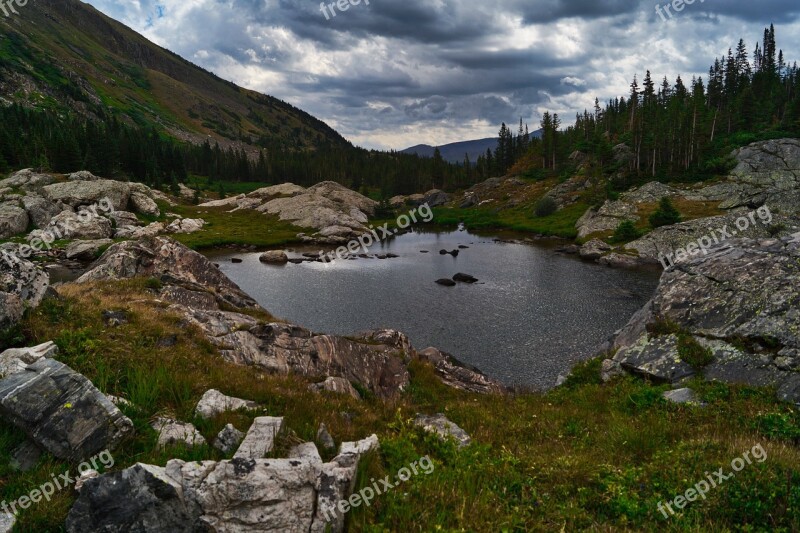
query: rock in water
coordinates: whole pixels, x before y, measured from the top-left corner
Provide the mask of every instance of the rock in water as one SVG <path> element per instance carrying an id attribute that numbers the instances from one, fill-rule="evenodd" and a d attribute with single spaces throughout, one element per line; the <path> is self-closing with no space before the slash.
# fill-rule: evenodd
<path id="1" fill-rule="evenodd" d="M 284 251 L 280 250 L 275 250 L 273 251 L 268 251 L 261 255 L 259 259 L 262 263 L 273 264 L 286 264 L 289 260 L 287 255 Z"/>
<path id="2" fill-rule="evenodd" d="M 479 281 L 478 279 L 468 274 L 462 273 L 458 273 L 453 276 L 453 280 L 457 282 L 461 282 L 471 284 L 473 284 Z"/>
<path id="3" fill-rule="evenodd" d="M 0 414 L 23 431 L 39 446 L 59 458 L 78 462 L 106 449 L 112 449 L 124 438 L 133 432 L 133 423 L 87 379 L 60 362 L 50 359 L 41 359 L 31 364 L 27 368 L 0 381 Z"/>
<path id="4" fill-rule="evenodd" d="M 443 286 L 450 287 L 456 286 L 456 282 L 451 279 L 443 278 L 438 280 L 434 283 L 436 283 Z"/>

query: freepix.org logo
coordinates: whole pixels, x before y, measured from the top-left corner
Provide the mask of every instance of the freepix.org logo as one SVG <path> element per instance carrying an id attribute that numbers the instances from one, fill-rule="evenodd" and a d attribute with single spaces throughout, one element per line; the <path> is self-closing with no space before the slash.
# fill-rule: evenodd
<path id="1" fill-rule="evenodd" d="M 15 9 L 15 5 L 18 7 L 23 7 L 27 5 L 29 0 L 0 0 L 0 10 L 6 17 L 10 17 L 12 15 L 17 15 L 20 13 Z"/>

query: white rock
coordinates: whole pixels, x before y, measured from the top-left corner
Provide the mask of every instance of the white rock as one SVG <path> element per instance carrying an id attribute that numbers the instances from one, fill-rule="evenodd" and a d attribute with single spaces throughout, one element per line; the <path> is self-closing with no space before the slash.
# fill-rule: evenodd
<path id="1" fill-rule="evenodd" d="M 219 390 L 211 389 L 206 392 L 196 406 L 196 412 L 198 416 L 207 419 L 212 418 L 217 415 L 229 411 L 235 411 L 241 409 L 255 409 L 258 405 L 254 402 L 224 395 Z"/>
<path id="2" fill-rule="evenodd" d="M 258 417 L 254 421 L 239 448 L 234 456 L 235 459 L 261 459 L 273 449 L 275 439 L 281 430 L 283 423 L 283 417 Z"/>
<path id="3" fill-rule="evenodd" d="M 42 359 L 51 358 L 55 356 L 58 352 L 58 347 L 52 342 L 48 342 L 37 346 L 26 348 L 8 349 L 0 354 L 0 376 L 5 377 L 12 374 L 23 371 L 28 365 Z"/>
<path id="4" fill-rule="evenodd" d="M 205 445 L 207 441 L 192 424 L 165 418 L 158 418 L 150 425 L 159 433 L 158 444 L 159 448 L 181 443 L 185 444 L 190 447 Z"/>

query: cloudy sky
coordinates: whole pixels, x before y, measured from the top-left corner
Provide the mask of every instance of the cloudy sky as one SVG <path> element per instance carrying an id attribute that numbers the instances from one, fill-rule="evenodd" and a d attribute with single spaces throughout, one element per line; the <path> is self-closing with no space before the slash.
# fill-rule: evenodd
<path id="1" fill-rule="evenodd" d="M 593 107 L 595 95 L 603 100 L 627 93 L 630 80 L 650 68 L 656 78 L 704 75 L 714 59 L 744 37 L 751 53 L 765 26 L 775 22 L 779 45 L 791 61 L 800 60 L 800 7 L 798 0 L 697 0 L 676 13 L 657 15 L 655 0 L 368 0 L 342 10 L 326 8 L 327 16 L 315 0 L 88 0 L 92 5 L 167 48 L 237 84 L 281 98 L 321 118 L 354 143 L 370 148 L 401 149 L 418 143 L 439 144 L 495 135 L 501 122 L 516 123 L 521 116 L 535 130 L 544 110 L 559 112 L 567 124 L 577 111 Z"/>

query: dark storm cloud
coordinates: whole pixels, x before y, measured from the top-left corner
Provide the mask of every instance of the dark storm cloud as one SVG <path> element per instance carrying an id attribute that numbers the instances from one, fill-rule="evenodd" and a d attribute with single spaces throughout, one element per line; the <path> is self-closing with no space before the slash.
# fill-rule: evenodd
<path id="1" fill-rule="evenodd" d="M 665 23 L 654 9 L 668 0 L 373 0 L 353 6 L 326 19 L 316 1 L 300 0 L 91 0 L 92 4 L 168 48 L 230 80 L 290 101 L 323 119 L 360 145 L 401 148 L 418 142 L 441 143 L 493 134 L 501 122 L 516 123 L 520 116 L 535 129 L 542 111 L 553 110 L 567 117 L 592 105 L 596 95 L 602 100 L 623 94 L 635 74 L 641 79 L 649 67 L 655 78 L 704 75 L 712 61 L 744 36 L 751 52 L 765 25 L 776 22 L 779 41 L 789 59 L 800 58 L 800 3 L 796 0 L 760 0 L 754 3 L 737 0 L 697 0 Z"/>

